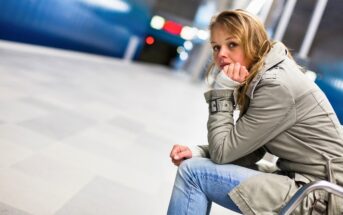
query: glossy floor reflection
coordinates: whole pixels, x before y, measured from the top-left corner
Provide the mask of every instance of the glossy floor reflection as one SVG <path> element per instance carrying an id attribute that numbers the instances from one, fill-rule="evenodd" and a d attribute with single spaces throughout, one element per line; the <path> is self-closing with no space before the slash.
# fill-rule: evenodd
<path id="1" fill-rule="evenodd" d="M 128 63 L 116 59 L 55 50 L 5 42 L 0 43 L 0 214 L 21 215 L 111 215 L 115 214 L 134 215 L 165 215 L 176 169 L 171 163 L 168 156 L 171 146 L 176 143 L 189 145 L 204 144 L 206 140 L 206 129 L 207 107 L 203 98 L 204 85 L 193 83 L 187 75 L 173 72 L 161 66 Z M 214 205 L 212 214 L 234 214 L 229 211 Z"/>

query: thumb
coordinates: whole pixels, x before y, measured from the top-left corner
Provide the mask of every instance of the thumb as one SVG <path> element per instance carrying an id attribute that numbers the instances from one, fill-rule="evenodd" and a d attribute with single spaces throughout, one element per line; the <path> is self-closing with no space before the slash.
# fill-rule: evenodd
<path id="1" fill-rule="evenodd" d="M 179 160 L 179 159 L 190 158 L 192 157 L 192 153 L 191 150 L 187 149 L 187 150 L 180 152 L 175 156 L 174 155 L 174 159 Z"/>

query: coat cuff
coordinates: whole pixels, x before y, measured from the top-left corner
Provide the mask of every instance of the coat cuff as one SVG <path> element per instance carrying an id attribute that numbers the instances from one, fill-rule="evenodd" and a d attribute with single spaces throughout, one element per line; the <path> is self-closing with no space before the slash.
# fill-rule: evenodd
<path id="1" fill-rule="evenodd" d="M 204 95 L 207 103 L 208 103 L 213 99 L 222 98 L 220 97 L 228 98 L 232 98 L 233 96 L 233 94 L 234 90 L 232 89 L 225 89 L 221 90 L 210 90 L 206 92 L 205 93 Z"/>
<path id="2" fill-rule="evenodd" d="M 193 147 L 190 147 L 191 152 L 192 150 L 192 157 L 204 157 L 204 158 L 208 157 L 206 153 L 203 149 L 198 146 L 192 146 Z"/>
<path id="3" fill-rule="evenodd" d="M 241 84 L 233 80 L 229 77 L 226 75 L 225 75 L 223 71 L 221 71 L 216 78 L 215 82 L 214 89 L 229 89 L 233 90 L 239 87 Z"/>

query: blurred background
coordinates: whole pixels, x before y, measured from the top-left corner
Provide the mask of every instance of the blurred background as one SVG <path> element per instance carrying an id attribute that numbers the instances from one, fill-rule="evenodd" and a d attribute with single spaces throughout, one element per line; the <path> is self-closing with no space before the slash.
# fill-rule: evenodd
<path id="1" fill-rule="evenodd" d="M 208 42 L 209 34 L 207 27 L 212 16 L 223 10 L 241 8 L 256 14 L 264 23 L 271 39 L 282 41 L 289 47 L 297 62 L 304 67 L 309 78 L 315 81 L 328 97 L 342 124 L 343 116 L 343 0 L 118 0 L 0 0 L 0 214 L 32 215 L 99 214 L 165 214 L 167 208 L 176 169 L 169 160 L 169 152 L 173 144 L 195 145 L 206 144 L 206 130 L 207 108 L 202 95 L 205 88 L 204 75 L 211 58 L 211 50 Z M 212 214 L 235 214 L 214 204 Z"/>
<path id="2" fill-rule="evenodd" d="M 267 0 L 259 1 L 243 0 L 239 1 L 229 0 L 191 0 L 187 1 L 175 0 L 72 0 L 68 1 L 50 0 L 14 0 L 10 1 L 2 0 L 0 4 L 0 39 L 33 44 L 109 56 L 126 60 L 164 65 L 176 71 L 181 70 L 188 72 L 196 79 L 202 78 L 206 62 L 205 58 L 209 59 L 209 53 L 206 49 L 208 34 L 207 28 L 211 16 L 224 9 L 245 8 L 260 16 L 269 31 L 271 38 L 283 41 L 293 52 L 299 62 L 308 69 L 317 73 L 320 78 L 317 82 L 327 94 L 342 122 L 343 104 L 337 99 L 342 87 L 343 31 L 341 11 L 343 7 L 343 2 L 339 0 L 300 0 Z"/>

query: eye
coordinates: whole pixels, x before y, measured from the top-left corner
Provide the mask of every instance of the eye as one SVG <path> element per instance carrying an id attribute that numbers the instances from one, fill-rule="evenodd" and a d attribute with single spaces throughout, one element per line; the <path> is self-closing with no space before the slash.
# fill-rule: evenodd
<path id="1" fill-rule="evenodd" d="M 238 44 L 234 42 L 229 42 L 228 45 L 229 48 L 234 48 L 238 46 Z"/>
<path id="2" fill-rule="evenodd" d="M 215 45 L 212 47 L 213 51 L 214 52 L 218 52 L 220 49 L 221 48 L 217 45 Z"/>

